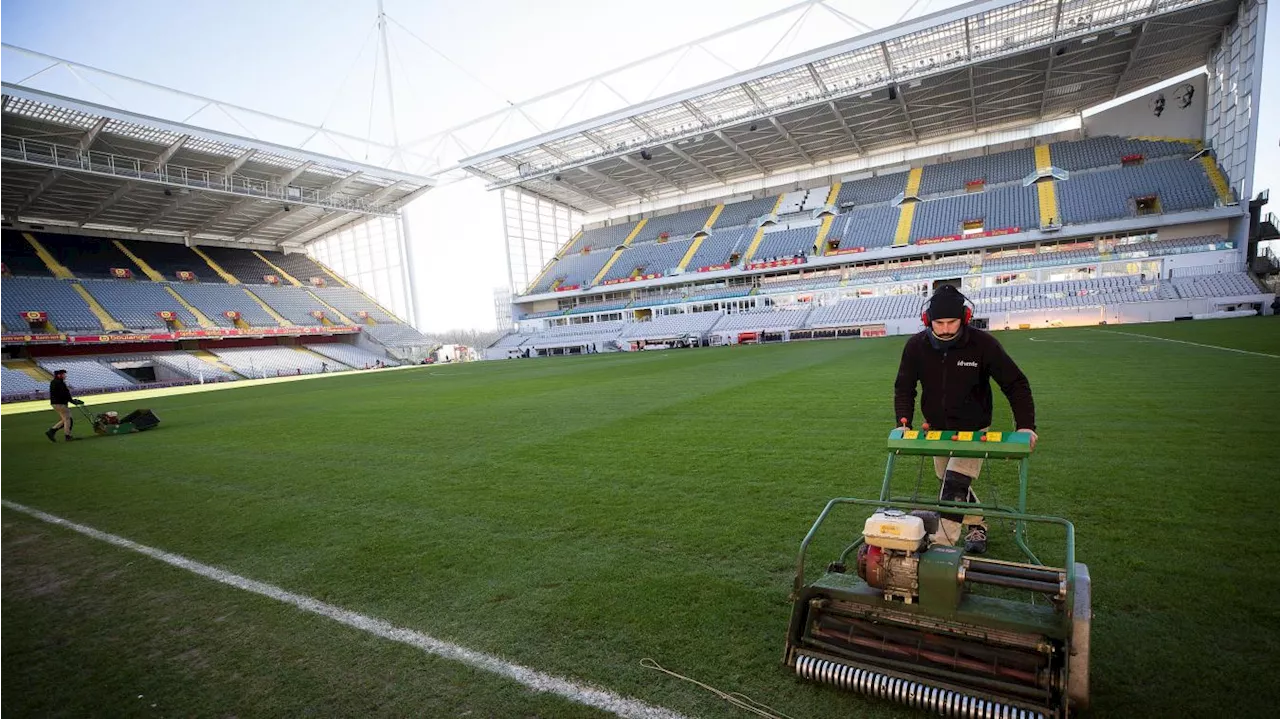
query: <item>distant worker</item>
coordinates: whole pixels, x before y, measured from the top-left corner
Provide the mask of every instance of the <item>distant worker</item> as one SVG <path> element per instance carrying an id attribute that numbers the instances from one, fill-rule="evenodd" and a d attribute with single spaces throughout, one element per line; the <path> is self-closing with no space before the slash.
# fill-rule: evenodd
<path id="1" fill-rule="evenodd" d="M 52 407 L 59 416 L 59 421 L 46 431 L 45 435 L 52 442 L 56 442 L 56 434 L 59 429 L 63 430 L 66 442 L 74 439 L 72 433 L 73 421 L 68 404 L 83 405 L 83 401 L 73 398 L 70 390 L 65 381 L 67 373 L 65 369 L 55 370 L 49 386 L 49 397 Z"/>
<path id="2" fill-rule="evenodd" d="M 1030 432 L 1032 449 L 1037 440 L 1033 397 L 1028 379 L 993 336 L 970 326 L 973 310 L 965 305 L 967 298 L 953 286 L 943 285 L 935 291 L 921 317 L 926 329 L 907 340 L 895 382 L 894 405 L 899 427 L 911 428 L 918 383 L 921 388 L 921 412 L 929 430 L 980 431 L 990 427 L 993 407 L 990 381 L 993 377 L 1010 403 L 1018 431 Z M 980 473 L 983 459 L 934 457 L 935 472 L 941 483 L 940 499 L 944 501 L 979 503 L 970 486 Z M 987 529 L 981 517 L 943 512 L 934 542 L 954 546 L 965 527 L 965 550 L 979 555 L 986 551 Z"/>

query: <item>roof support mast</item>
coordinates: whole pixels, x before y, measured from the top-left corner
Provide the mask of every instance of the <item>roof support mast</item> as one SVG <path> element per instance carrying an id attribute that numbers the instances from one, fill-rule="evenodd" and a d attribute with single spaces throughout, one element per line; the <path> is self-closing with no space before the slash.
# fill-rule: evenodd
<path id="1" fill-rule="evenodd" d="M 395 228 L 400 259 L 402 276 L 407 294 L 408 319 L 410 324 L 416 327 L 420 319 L 418 295 L 414 281 L 413 258 L 409 240 L 409 222 L 402 209 L 398 214 Z M 400 143 L 398 133 L 387 32 L 387 17 L 385 13 L 383 0 L 377 0 L 377 23 L 386 83 L 386 94 L 393 148 L 391 163 L 400 162 L 399 153 Z"/>

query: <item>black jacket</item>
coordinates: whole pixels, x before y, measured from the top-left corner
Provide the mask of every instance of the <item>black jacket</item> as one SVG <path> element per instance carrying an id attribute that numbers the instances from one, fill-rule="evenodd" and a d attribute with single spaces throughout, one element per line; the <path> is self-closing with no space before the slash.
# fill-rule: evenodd
<path id="1" fill-rule="evenodd" d="M 921 409 L 925 419 L 933 429 L 971 431 L 990 427 L 992 416 L 992 395 L 989 379 L 994 378 L 1010 402 L 1017 429 L 1036 429 L 1034 407 L 1029 381 L 995 338 L 983 331 L 966 326 L 954 345 L 944 352 L 934 348 L 926 330 L 911 337 L 905 345 L 895 384 L 895 424 L 902 418 L 913 421 L 917 382 L 922 388 Z"/>
<path id="2" fill-rule="evenodd" d="M 64 380 L 55 378 L 50 382 L 49 391 L 50 403 L 55 405 L 60 404 L 64 405 L 72 403 L 72 395 Z"/>

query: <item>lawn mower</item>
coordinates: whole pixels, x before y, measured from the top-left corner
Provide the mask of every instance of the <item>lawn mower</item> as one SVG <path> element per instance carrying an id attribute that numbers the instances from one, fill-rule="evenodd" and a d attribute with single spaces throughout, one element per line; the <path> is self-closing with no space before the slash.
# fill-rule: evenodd
<path id="1" fill-rule="evenodd" d="M 92 413 L 80 404 L 79 409 L 92 425 L 95 434 L 102 435 L 118 435 L 144 431 L 157 427 L 160 421 L 150 409 L 141 409 L 135 410 L 122 418 L 114 411 L 107 411 L 99 413 Z"/>
<path id="2" fill-rule="evenodd" d="M 950 717 L 1064 719 L 1089 705 L 1090 578 L 1086 565 L 1074 561 L 1074 526 L 1064 519 L 1026 513 L 1030 435 L 1022 433 L 893 430 L 888 437 L 888 463 L 878 500 L 839 498 L 829 501 L 800 545 L 792 596 L 793 607 L 783 662 L 800 677 Z M 1016 507 L 896 497 L 890 493 L 895 461 L 898 456 L 945 456 L 1019 461 L 1019 494 Z M 942 513 L 956 510 L 1013 525 L 1016 546 L 1026 561 L 1005 561 L 968 554 L 962 548 L 931 543 L 927 528 Z M 812 583 L 805 582 L 805 553 L 832 511 L 849 505 L 873 510 L 855 541 Z M 1045 567 L 1028 547 L 1026 528 L 1030 523 L 1056 526 L 1066 538 L 1063 567 Z"/>

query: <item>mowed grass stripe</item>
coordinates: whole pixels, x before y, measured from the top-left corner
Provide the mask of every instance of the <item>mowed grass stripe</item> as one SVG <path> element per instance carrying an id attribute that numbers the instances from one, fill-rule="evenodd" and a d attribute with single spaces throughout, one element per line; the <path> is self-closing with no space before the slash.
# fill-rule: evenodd
<path id="1" fill-rule="evenodd" d="M 574 702 L 606 711 L 621 717 L 640 719 L 682 719 L 680 714 L 620 696 L 606 690 L 585 686 L 522 666 L 374 618 L 194 561 L 182 556 L 151 547 L 6 500 L 1 500 L 5 508 L 114 546 L 134 552 L 213 581 L 286 604 L 383 639 L 407 645 L 432 655 L 464 664 L 514 681 L 536 692 L 557 695 Z"/>
<path id="2" fill-rule="evenodd" d="M 53 446 L 40 433 L 52 414 L 3 418 L 4 497 L 491 654 L 698 716 L 733 716 L 735 712 L 638 666 L 642 656 L 721 688 L 744 692 L 795 716 L 900 716 L 902 709 L 794 681 L 778 664 L 789 608 L 787 597 L 797 544 L 829 497 L 876 495 L 884 468 L 883 435 L 893 423 L 891 385 L 904 338 L 481 363 L 238 390 L 148 402 L 166 423 L 156 432 Z M 1030 377 L 1036 396 L 1042 442 L 1032 462 L 1031 510 L 1075 521 L 1079 555 L 1095 576 L 1095 716 L 1209 715 L 1223 705 L 1260 709 L 1280 700 L 1262 669 L 1280 647 L 1269 597 L 1279 592 L 1277 548 L 1222 527 L 1269 527 L 1274 466 L 1269 409 L 1280 403 L 1268 359 L 1078 329 L 997 334 Z M 1227 346 L 1224 336 L 1253 351 L 1280 353 L 1280 323 L 1262 318 L 1178 324 L 1186 339 Z M 837 517 L 815 548 L 815 572 L 856 534 L 862 517 Z M 978 484 L 1012 500 L 1012 467 L 992 464 Z M 991 545 L 999 557 L 1012 546 L 1005 528 L 996 527 Z M 1007 404 L 997 394 L 995 426 L 1012 429 Z M 917 467 L 904 463 L 900 486 L 911 491 Z M 1044 536 L 1035 546 L 1051 562 L 1054 537 Z M 1207 566 L 1187 559 L 1207 550 L 1215 558 Z M 924 476 L 920 491 L 936 492 L 936 481 Z M 1231 686 L 1259 687 L 1243 698 Z"/>

